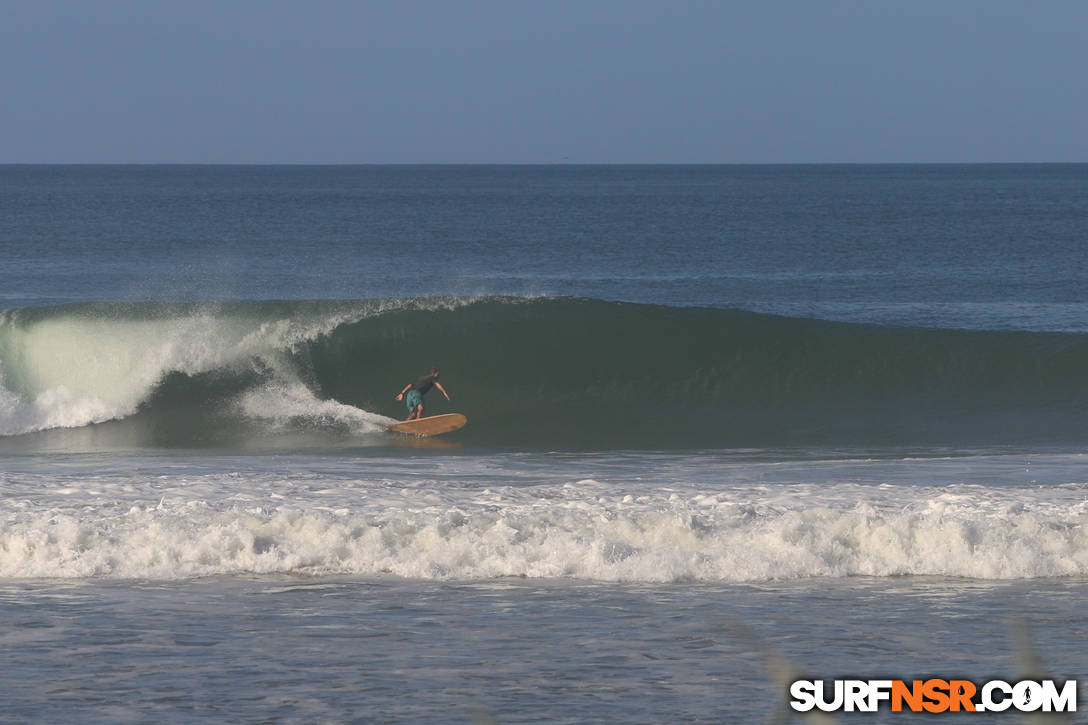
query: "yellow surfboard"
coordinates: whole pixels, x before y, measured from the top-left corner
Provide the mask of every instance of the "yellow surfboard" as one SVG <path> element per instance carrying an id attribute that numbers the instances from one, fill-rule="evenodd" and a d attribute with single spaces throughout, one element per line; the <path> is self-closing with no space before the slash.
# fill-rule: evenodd
<path id="1" fill-rule="evenodd" d="M 387 430 L 391 431 L 407 433 L 420 436 L 432 436 L 439 435 L 460 429 L 466 424 L 467 419 L 464 415 L 457 413 L 432 416 L 396 423 L 388 426 Z"/>

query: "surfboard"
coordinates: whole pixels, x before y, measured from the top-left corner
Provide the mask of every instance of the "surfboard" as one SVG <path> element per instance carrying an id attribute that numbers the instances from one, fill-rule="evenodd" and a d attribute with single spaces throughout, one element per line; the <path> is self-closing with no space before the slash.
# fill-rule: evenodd
<path id="1" fill-rule="evenodd" d="M 388 431 L 407 433 L 422 436 L 432 436 L 439 435 L 460 429 L 466 424 L 467 419 L 463 414 L 453 413 L 426 417 L 409 421 L 398 422 L 387 427 Z"/>

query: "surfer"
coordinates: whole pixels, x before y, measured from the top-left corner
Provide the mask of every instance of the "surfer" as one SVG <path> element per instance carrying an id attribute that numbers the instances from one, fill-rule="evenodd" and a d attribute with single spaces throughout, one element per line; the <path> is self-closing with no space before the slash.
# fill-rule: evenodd
<path id="1" fill-rule="evenodd" d="M 449 394 L 438 381 L 439 373 L 439 368 L 433 366 L 429 374 L 419 377 L 413 382 L 408 384 L 395 398 L 399 401 L 404 399 L 410 413 L 406 420 L 411 420 L 423 417 L 423 396 L 433 387 L 437 387 L 447 400 L 451 400 Z"/>

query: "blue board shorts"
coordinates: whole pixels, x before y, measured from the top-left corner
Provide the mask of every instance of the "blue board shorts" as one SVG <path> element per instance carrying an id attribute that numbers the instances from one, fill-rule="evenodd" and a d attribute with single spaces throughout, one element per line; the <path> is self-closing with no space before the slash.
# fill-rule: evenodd
<path id="1" fill-rule="evenodd" d="M 405 402 L 409 412 L 415 412 L 418 406 L 423 404 L 423 398 L 419 391 L 414 389 L 408 391 L 405 397 Z"/>

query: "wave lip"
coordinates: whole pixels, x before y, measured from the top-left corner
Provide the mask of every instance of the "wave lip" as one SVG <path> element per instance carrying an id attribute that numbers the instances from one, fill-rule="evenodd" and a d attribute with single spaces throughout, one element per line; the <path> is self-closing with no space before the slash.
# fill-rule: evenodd
<path id="1" fill-rule="evenodd" d="M 160 304 L 156 303 L 88 304 L 0 311 L 0 435 L 14 435 L 56 428 L 73 428 L 126 418 L 153 405 L 156 395 L 172 378 L 205 378 L 210 383 L 231 376 L 270 382 L 261 392 L 250 388 L 236 401 L 238 410 L 247 415 L 282 420 L 292 417 L 291 406 L 297 416 L 332 415 L 375 431 L 386 419 L 317 399 L 314 387 L 304 385 L 289 357 L 344 324 L 398 309 L 430 309 L 460 305 L 460 300 L 377 300 L 338 302 Z M 215 385 L 189 389 L 198 396 L 210 396 Z"/>
<path id="2" fill-rule="evenodd" d="M 192 376 L 210 372 L 242 369 L 281 354 L 295 344 L 327 332 L 335 326 L 336 320 L 264 320 L 222 315 L 215 309 L 172 310 L 165 307 L 93 307 L 60 308 L 47 315 L 8 314 L 0 323 L 0 358 L 4 396 L 2 434 L 13 434 L 58 427 L 76 427 L 130 416 L 149 399 L 158 385 L 172 372 Z"/>

